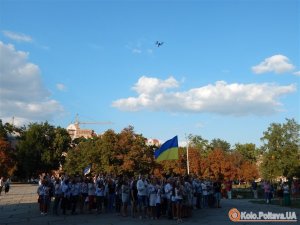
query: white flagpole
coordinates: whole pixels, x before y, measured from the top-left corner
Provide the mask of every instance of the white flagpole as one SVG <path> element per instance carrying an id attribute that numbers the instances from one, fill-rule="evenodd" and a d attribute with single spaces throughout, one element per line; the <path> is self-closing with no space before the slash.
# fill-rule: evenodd
<path id="1" fill-rule="evenodd" d="M 187 135 L 185 135 L 187 143 L 187 172 L 189 176 L 189 142 L 186 136 Z"/>

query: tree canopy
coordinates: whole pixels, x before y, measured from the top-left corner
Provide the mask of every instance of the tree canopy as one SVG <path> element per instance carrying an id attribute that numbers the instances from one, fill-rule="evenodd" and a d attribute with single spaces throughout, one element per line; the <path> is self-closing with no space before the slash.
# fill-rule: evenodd
<path id="1" fill-rule="evenodd" d="M 64 168 L 69 173 L 77 173 L 82 174 L 83 169 L 91 163 L 93 171 L 100 173 L 100 172 L 105 173 L 123 174 L 146 173 L 150 173 L 154 167 L 153 148 L 146 145 L 146 139 L 140 134 L 136 134 L 132 126 L 128 127 L 123 129 L 120 133 L 116 133 L 112 130 L 107 131 L 99 137 L 87 140 L 80 143 L 73 149 L 69 151 L 66 163 Z"/>
<path id="2" fill-rule="evenodd" d="M 286 119 L 286 123 L 281 124 L 279 123 L 272 123 L 264 133 L 261 139 L 263 142 L 262 150 L 264 153 L 262 162 L 261 167 L 262 174 L 264 178 L 272 180 L 279 176 L 292 177 L 300 174 L 300 125 L 293 119 Z"/>
<path id="3" fill-rule="evenodd" d="M 17 146 L 17 175 L 21 177 L 28 177 L 33 176 L 41 172 L 49 172 L 58 169 L 61 164 L 64 163 L 64 157 L 63 152 L 67 152 L 70 146 L 71 140 L 70 136 L 65 129 L 59 127 L 55 127 L 46 122 L 43 123 L 33 123 L 29 124 L 28 128 L 21 134 L 19 142 Z"/>
<path id="4" fill-rule="evenodd" d="M 252 143 L 241 144 L 237 143 L 233 147 L 226 141 L 216 137 L 210 141 L 199 135 L 188 135 L 188 147 L 179 147 L 179 160 L 156 162 L 154 158 L 154 151 L 159 146 L 147 145 L 146 137 L 135 132 L 133 126 L 128 126 L 118 133 L 113 130 L 108 130 L 101 135 L 87 139 L 79 138 L 72 141 L 66 129 L 51 125 L 47 122 L 41 123 L 31 123 L 27 127 L 17 128 L 7 123 L 3 124 L 0 119 L 0 176 L 10 176 L 15 175 L 21 178 L 26 178 L 37 175 L 41 172 L 49 172 L 60 169 L 69 174 L 82 174 L 87 165 L 92 165 L 92 173 L 112 173 L 117 175 L 124 174 L 153 174 L 157 176 L 165 175 L 169 176 L 178 174 L 183 175 L 187 173 L 187 152 L 188 150 L 189 172 L 200 177 L 209 179 L 240 180 L 249 181 L 260 177 L 271 180 L 281 176 L 291 177 L 300 175 L 299 128 L 299 124 L 293 119 L 287 119 L 285 124 L 272 123 L 263 134 L 262 139 L 263 144 L 259 149 Z M 18 142 L 14 149 L 8 137 L 13 133 L 18 133 Z"/>

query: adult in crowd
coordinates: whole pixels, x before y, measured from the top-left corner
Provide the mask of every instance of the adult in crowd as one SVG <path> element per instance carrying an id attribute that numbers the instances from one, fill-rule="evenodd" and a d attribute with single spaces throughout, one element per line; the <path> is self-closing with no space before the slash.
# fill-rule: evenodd
<path id="1" fill-rule="evenodd" d="M 130 189 L 131 203 L 131 214 L 133 218 L 136 217 L 137 212 L 138 200 L 138 195 L 137 184 L 137 180 L 134 178 L 133 178 L 130 185 Z"/>
<path id="2" fill-rule="evenodd" d="M 251 186 L 254 197 L 254 199 L 257 199 L 258 198 L 257 183 L 256 184 L 255 180 L 253 180 Z"/>
<path id="3" fill-rule="evenodd" d="M 216 206 L 217 208 L 221 208 L 220 204 L 221 198 L 221 183 L 220 181 L 216 181 L 215 183 L 214 181 L 213 187 L 214 191 L 214 195 L 216 202 Z"/>
<path id="4" fill-rule="evenodd" d="M 53 213 L 56 215 L 60 214 L 58 212 L 60 201 L 61 201 L 62 193 L 61 180 L 58 178 L 56 178 L 54 188 L 54 196 Z"/>
<path id="5" fill-rule="evenodd" d="M 232 181 L 230 180 L 229 179 L 226 183 L 227 198 L 230 199 L 232 199 Z"/>
<path id="6" fill-rule="evenodd" d="M 121 215 L 125 217 L 129 216 L 128 215 L 128 206 L 130 198 L 130 186 L 129 181 L 127 177 L 126 176 L 123 180 L 123 182 L 121 188 L 121 192 L 122 206 Z"/>
<path id="7" fill-rule="evenodd" d="M 138 199 L 138 200 L 139 218 L 141 219 L 147 215 L 147 205 L 148 207 L 147 198 L 147 192 L 148 184 L 147 180 L 146 180 L 144 175 L 141 175 L 138 181 L 137 181 Z"/>
<path id="8" fill-rule="evenodd" d="M 2 191 L 4 184 L 4 179 L 2 176 L 0 179 L 0 197 L 2 192 Z"/>
<path id="9" fill-rule="evenodd" d="M 284 202 L 284 206 L 290 206 L 291 202 L 290 195 L 290 189 L 288 183 L 289 182 L 285 182 L 283 186 L 283 194 Z"/>
<path id="10" fill-rule="evenodd" d="M 9 191 L 10 189 L 10 182 L 11 184 L 10 178 L 7 178 L 4 184 L 4 190 L 6 195 Z"/>

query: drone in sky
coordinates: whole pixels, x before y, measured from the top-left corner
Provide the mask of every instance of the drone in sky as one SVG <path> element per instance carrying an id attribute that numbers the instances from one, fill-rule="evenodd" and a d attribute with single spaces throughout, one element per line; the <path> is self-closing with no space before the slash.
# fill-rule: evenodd
<path id="1" fill-rule="evenodd" d="M 156 41 L 156 43 L 155 43 L 157 47 L 159 47 L 165 43 L 163 42 Z"/>

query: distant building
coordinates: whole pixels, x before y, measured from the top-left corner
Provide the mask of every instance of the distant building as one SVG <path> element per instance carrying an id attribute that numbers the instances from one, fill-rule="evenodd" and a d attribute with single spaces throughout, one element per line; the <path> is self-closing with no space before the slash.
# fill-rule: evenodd
<path id="1" fill-rule="evenodd" d="M 75 124 L 70 124 L 67 128 L 67 130 L 72 140 L 74 140 L 74 139 L 82 137 L 87 138 L 91 138 L 96 135 L 93 130 L 89 129 L 81 129 L 79 125 L 79 123 L 73 123 Z"/>

